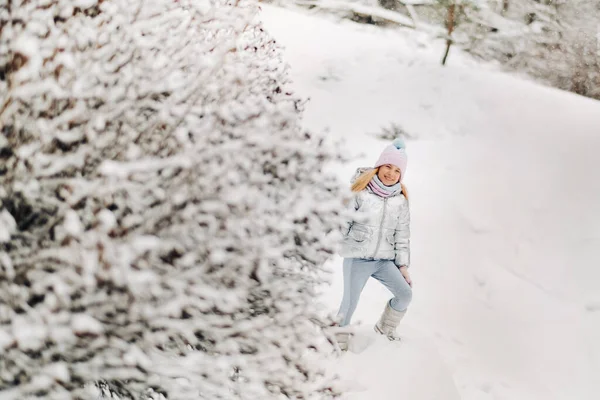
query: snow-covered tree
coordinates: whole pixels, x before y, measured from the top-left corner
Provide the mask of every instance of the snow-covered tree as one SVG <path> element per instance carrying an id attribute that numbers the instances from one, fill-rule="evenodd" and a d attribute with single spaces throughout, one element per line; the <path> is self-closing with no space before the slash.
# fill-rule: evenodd
<path id="1" fill-rule="evenodd" d="M 289 0 L 295 3 L 326 10 L 356 21 L 396 27 L 421 29 L 430 32 L 432 39 L 445 39 L 446 49 L 441 62 L 446 63 L 451 46 L 457 46 L 477 57 L 486 60 L 496 60 L 508 69 L 522 71 L 550 85 L 591 97 L 600 98 L 600 43 L 599 39 L 600 15 L 600 2 L 585 0 Z M 284 4 L 286 0 L 278 0 L 278 4 Z"/>
<path id="2" fill-rule="evenodd" d="M 585 0 L 557 1 L 545 0 L 556 10 L 557 19 L 560 23 L 561 29 L 559 34 L 560 42 L 548 57 L 551 61 L 549 68 L 542 76 L 560 88 L 578 93 L 583 95 L 600 99 L 600 3 Z"/>
<path id="3" fill-rule="evenodd" d="M 462 21 L 465 14 L 465 9 L 474 7 L 476 5 L 470 0 L 436 0 L 437 7 L 441 7 L 445 16 L 445 23 L 446 37 L 445 36 L 446 46 L 444 54 L 442 58 L 442 65 L 445 65 L 447 61 L 451 47 L 454 41 L 454 33 L 457 26 L 462 25 Z"/>
<path id="4" fill-rule="evenodd" d="M 470 51 L 486 59 L 496 59 L 509 68 L 525 72 L 554 86 L 592 97 L 600 97 L 600 81 L 598 77 L 598 66 L 600 62 L 600 53 L 598 45 L 598 28 L 600 21 L 600 3 L 583 0 L 513 0 L 502 2 L 488 2 L 488 17 L 470 45 L 465 47 Z"/>
<path id="5" fill-rule="evenodd" d="M 244 0 L 0 0 L 0 295 L 0 399 L 97 399 L 94 382 L 119 393 L 120 398 L 141 398 L 161 393 L 169 399 L 228 399 L 325 398 L 336 393 L 334 380 L 314 360 L 332 349 L 329 340 L 312 321 L 319 316 L 314 297 L 324 259 L 332 253 L 340 208 L 335 180 L 322 172 L 322 165 L 333 155 L 321 139 L 299 129 L 300 102 L 287 90 L 287 71 L 276 45 L 256 20 L 256 3 Z"/>

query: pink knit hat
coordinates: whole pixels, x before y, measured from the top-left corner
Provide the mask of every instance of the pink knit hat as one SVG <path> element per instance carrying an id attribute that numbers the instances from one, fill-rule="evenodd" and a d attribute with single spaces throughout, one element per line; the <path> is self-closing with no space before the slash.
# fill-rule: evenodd
<path id="1" fill-rule="evenodd" d="M 405 176 L 405 172 L 407 167 L 407 158 L 406 147 L 404 141 L 400 138 L 396 138 L 392 143 L 392 144 L 386 147 L 381 154 L 374 167 L 376 168 L 386 164 L 390 164 L 398 167 L 401 171 L 401 182 Z"/>

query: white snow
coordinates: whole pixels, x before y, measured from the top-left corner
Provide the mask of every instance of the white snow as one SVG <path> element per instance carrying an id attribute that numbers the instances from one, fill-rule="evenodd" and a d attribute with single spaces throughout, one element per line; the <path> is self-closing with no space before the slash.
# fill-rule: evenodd
<path id="1" fill-rule="evenodd" d="M 72 317 L 71 326 L 74 332 L 78 334 L 100 334 L 104 331 L 102 324 L 91 316 L 84 314 L 77 314 Z"/>
<path id="2" fill-rule="evenodd" d="M 3 209 L 0 213 L 0 243 L 4 243 L 9 241 L 12 234 L 16 227 L 16 223 L 14 219 L 10 213 Z"/>
<path id="3" fill-rule="evenodd" d="M 96 5 L 98 2 L 98 0 L 74 0 L 73 3 L 74 6 L 83 9 L 87 9 L 91 7 Z"/>
<path id="4" fill-rule="evenodd" d="M 159 238 L 155 236 L 151 235 L 140 235 L 133 240 L 131 244 L 132 249 L 139 254 L 152 250 L 158 247 L 161 242 Z"/>
<path id="5" fill-rule="evenodd" d="M 368 326 L 356 330 L 360 336 L 358 342 L 364 345 L 369 343 L 366 351 L 356 354 L 351 351 L 343 356 L 343 361 L 331 367 L 343 377 L 341 385 L 348 392 L 344 399 L 352 400 L 367 399 L 430 399 L 459 400 L 460 396 L 447 366 L 441 359 L 437 350 L 430 340 L 424 338 L 422 333 L 403 327 L 403 342 L 392 342 L 377 334 Z"/>
<path id="6" fill-rule="evenodd" d="M 48 330 L 46 326 L 39 321 L 35 321 L 27 317 L 17 316 L 13 318 L 12 331 L 12 337 L 16 338 L 17 345 L 20 349 L 28 351 L 34 351 L 43 348 L 48 335 Z"/>
<path id="7" fill-rule="evenodd" d="M 44 369 L 45 374 L 50 377 L 59 382 L 70 382 L 70 374 L 69 369 L 66 363 L 62 362 L 58 362 L 51 364 L 47 365 Z"/>
<path id="8" fill-rule="evenodd" d="M 12 51 L 22 55 L 27 59 L 27 63 L 15 74 L 17 81 L 26 81 L 33 78 L 39 74 L 39 70 L 42 65 L 42 60 L 39 40 L 34 37 L 34 36 L 27 33 L 22 33 L 12 44 Z"/>
<path id="9" fill-rule="evenodd" d="M 14 342 L 14 340 L 10 334 L 4 330 L 0 328 L 0 352 L 1 352 L 8 347 Z"/>
<path id="10" fill-rule="evenodd" d="M 30 387 L 37 391 L 43 392 L 44 391 L 48 390 L 53 384 L 53 379 L 50 377 L 46 375 L 37 375 L 39 376 L 34 376 L 29 384 Z"/>
<path id="11" fill-rule="evenodd" d="M 99 222 L 102 226 L 104 231 L 108 232 L 117 226 L 117 220 L 115 216 L 111 211 L 107 209 L 104 209 L 97 213 L 97 218 Z"/>
<path id="12" fill-rule="evenodd" d="M 48 177 L 56 175 L 71 167 L 80 168 L 84 165 L 86 154 L 86 150 L 82 149 L 58 159 L 52 157 L 47 155 L 38 153 L 34 159 L 33 163 L 35 164 L 39 171 L 37 175 L 39 177 Z"/>
<path id="13" fill-rule="evenodd" d="M 77 237 L 83 233 L 84 229 L 83 225 L 76 211 L 72 210 L 68 210 L 65 214 L 64 227 L 66 233 L 74 237 Z"/>
<path id="14" fill-rule="evenodd" d="M 512 400 L 561 399 L 590 400 L 600 398 L 600 301 L 600 272 L 597 251 L 600 246 L 600 175 L 595 159 L 600 143 L 600 103 L 499 72 L 479 64 L 452 48 L 448 67 L 440 67 L 444 42 L 431 42 L 424 34 L 407 29 L 392 31 L 319 17 L 263 5 L 262 17 L 268 29 L 285 48 L 296 90 L 309 100 L 303 120 L 306 127 L 316 131 L 327 130 L 332 141 L 337 140 L 353 162 L 336 167 L 341 180 L 347 183 L 356 167 L 372 165 L 386 143 L 372 136 L 394 122 L 408 133 L 409 162 L 406 183 L 411 197 L 413 302 L 400 330 L 407 340 L 398 348 L 378 341 L 358 356 L 349 352 L 333 364 L 344 380 L 354 385 L 347 398 L 358 399 L 508 399 Z M 390 294 L 376 282 L 368 282 L 353 320 L 368 332 Z M 341 259 L 336 258 L 327 266 L 335 271 L 332 284 L 323 295 L 324 302 L 335 314 L 342 294 Z M 453 396 L 451 377 L 460 394 Z M 445 393 L 435 392 L 437 387 L 448 388 Z"/>
<path id="15" fill-rule="evenodd" d="M 152 362 L 150 358 L 140 349 L 136 346 L 132 346 L 129 350 L 123 357 L 126 364 L 130 366 L 140 366 L 143 368 L 148 369 L 152 367 Z"/>
<path id="16" fill-rule="evenodd" d="M 0 267 L 4 269 L 4 272 L 9 279 L 13 279 L 15 277 L 15 273 L 13 264 L 11 259 L 8 254 L 4 252 L 0 252 Z M 2 229 L 1 227 L 0 230 Z"/>
<path id="17" fill-rule="evenodd" d="M 104 161 L 98 169 L 101 174 L 107 176 L 119 177 L 121 178 L 126 177 L 131 174 L 140 173 L 148 173 L 165 168 L 172 167 L 179 167 L 186 168 L 191 165 L 191 161 L 186 157 L 180 157 L 175 158 L 153 159 L 145 159 L 127 163 L 112 161 Z"/>

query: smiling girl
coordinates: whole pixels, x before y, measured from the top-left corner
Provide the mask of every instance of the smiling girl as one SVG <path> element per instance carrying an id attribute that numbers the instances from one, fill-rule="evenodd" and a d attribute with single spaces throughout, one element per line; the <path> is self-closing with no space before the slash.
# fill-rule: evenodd
<path id="1" fill-rule="evenodd" d="M 350 206 L 350 215 L 344 237 L 341 253 L 343 258 L 344 293 L 338 314 L 341 326 L 348 325 L 356 308 L 361 293 L 369 277 L 375 278 L 388 288 L 394 297 L 386 303 L 384 310 L 374 328 L 376 332 L 386 336 L 391 340 L 400 340 L 395 330 L 405 313 L 412 298 L 412 283 L 408 270 L 410 259 L 410 217 L 407 193 L 402 181 L 405 175 L 407 164 L 407 156 L 404 143 L 401 139 L 395 139 L 393 143 L 385 148 L 373 168 L 359 168 L 352 183 L 352 190 L 355 194 Z M 349 333 L 337 333 L 337 337 L 340 348 L 347 349 Z"/>

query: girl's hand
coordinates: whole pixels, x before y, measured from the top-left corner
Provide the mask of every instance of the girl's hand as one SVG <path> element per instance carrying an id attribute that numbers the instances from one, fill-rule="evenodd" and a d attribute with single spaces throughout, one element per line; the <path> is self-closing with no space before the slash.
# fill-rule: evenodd
<path id="1" fill-rule="evenodd" d="M 399 269 L 402 275 L 411 288 L 412 288 L 412 281 L 409 274 L 408 269 L 406 266 L 401 266 Z"/>

